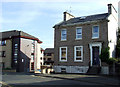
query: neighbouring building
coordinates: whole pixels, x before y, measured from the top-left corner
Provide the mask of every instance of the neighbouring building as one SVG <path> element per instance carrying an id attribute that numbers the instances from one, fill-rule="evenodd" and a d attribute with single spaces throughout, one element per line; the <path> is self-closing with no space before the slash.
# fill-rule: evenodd
<path id="1" fill-rule="evenodd" d="M 37 38 L 33 36 L 22 31 L 14 30 L 13 31 L 9 31 L 1 32 L 0 33 L 2 37 L 0 37 L 0 48 L 1 46 L 0 53 L 0 59 L 2 59 L 2 68 L 6 69 L 7 68 L 15 69 L 18 72 L 34 72 L 40 69 L 40 63 L 39 61 L 39 65 L 38 62 L 39 60 L 40 62 L 41 52 L 41 48 L 40 44 L 43 42 L 41 41 Z"/>
<path id="2" fill-rule="evenodd" d="M 53 65 L 54 63 L 54 48 L 46 48 L 44 52 L 44 65 Z"/>
<path id="3" fill-rule="evenodd" d="M 120 29 L 120 0 L 118 3 L 118 25 Z"/>
<path id="4" fill-rule="evenodd" d="M 40 61 L 40 65 L 44 65 L 44 51 L 45 51 L 42 47 L 41 49 L 41 54 Z"/>
<path id="5" fill-rule="evenodd" d="M 108 4 L 108 12 L 106 13 L 90 15 L 89 16 L 75 17 L 72 15 L 66 12 L 64 12 L 64 18 L 63 22 L 61 22 L 55 25 L 54 28 L 54 69 L 56 73 L 63 73 L 61 72 L 70 73 L 86 73 L 92 69 L 95 71 L 95 69 L 91 67 L 95 67 L 100 69 L 99 67 L 101 67 L 101 72 L 99 73 L 104 74 L 109 74 L 109 69 L 107 65 L 102 63 L 99 57 L 99 56 L 101 53 L 101 49 L 104 48 L 110 47 L 110 57 L 115 57 L 115 50 L 117 37 L 116 33 L 118 28 L 117 11 L 116 10 L 112 4 Z"/>
<path id="6" fill-rule="evenodd" d="M 46 48 L 44 52 L 44 63 L 41 67 L 42 73 L 48 73 L 53 72 L 54 58 L 54 48 Z"/>

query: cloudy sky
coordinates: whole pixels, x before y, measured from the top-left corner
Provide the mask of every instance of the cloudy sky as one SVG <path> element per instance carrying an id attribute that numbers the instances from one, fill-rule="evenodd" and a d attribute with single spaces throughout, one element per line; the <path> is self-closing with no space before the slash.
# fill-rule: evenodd
<path id="1" fill-rule="evenodd" d="M 0 0 L 3 2 L 0 2 L 0 20 L 1 25 L 0 27 L 0 31 L 19 30 L 26 32 L 38 38 L 43 42 L 41 45 L 44 49 L 50 47 L 54 47 L 54 30 L 52 27 L 57 23 L 61 22 L 63 19 L 63 12 L 65 11 L 69 12 L 76 17 L 80 16 L 84 16 L 96 14 L 105 13 L 107 12 L 107 5 L 108 3 L 112 3 L 115 7 L 117 11 L 118 9 L 118 1 L 120 0 Z"/>

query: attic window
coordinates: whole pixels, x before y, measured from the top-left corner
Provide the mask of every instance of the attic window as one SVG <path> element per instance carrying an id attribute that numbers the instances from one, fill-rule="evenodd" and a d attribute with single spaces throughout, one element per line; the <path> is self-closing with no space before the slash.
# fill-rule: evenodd
<path id="1" fill-rule="evenodd" d="M 80 17 L 80 19 L 85 19 L 86 17 L 87 16 L 84 16 Z"/>

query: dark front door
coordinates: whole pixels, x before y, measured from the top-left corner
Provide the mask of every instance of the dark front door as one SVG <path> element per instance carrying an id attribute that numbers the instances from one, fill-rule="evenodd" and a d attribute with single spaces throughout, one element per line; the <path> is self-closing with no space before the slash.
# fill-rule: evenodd
<path id="1" fill-rule="evenodd" d="M 93 52 L 92 50 L 93 58 L 92 57 L 93 60 L 93 65 L 99 65 L 100 64 L 99 57 L 99 47 L 95 46 L 96 47 L 92 47 Z"/>

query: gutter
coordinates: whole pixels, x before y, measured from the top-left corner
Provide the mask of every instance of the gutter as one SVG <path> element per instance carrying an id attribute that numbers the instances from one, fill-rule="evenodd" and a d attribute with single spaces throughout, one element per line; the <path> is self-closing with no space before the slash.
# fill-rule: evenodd
<path id="1" fill-rule="evenodd" d="M 109 23 L 109 20 L 107 19 L 101 19 L 103 20 L 92 21 L 82 22 L 69 24 L 61 25 L 56 25 L 52 28 L 55 28 L 59 26 L 65 27 L 70 26 L 78 25 L 83 24 L 96 23 L 97 22 L 108 21 Z"/>

